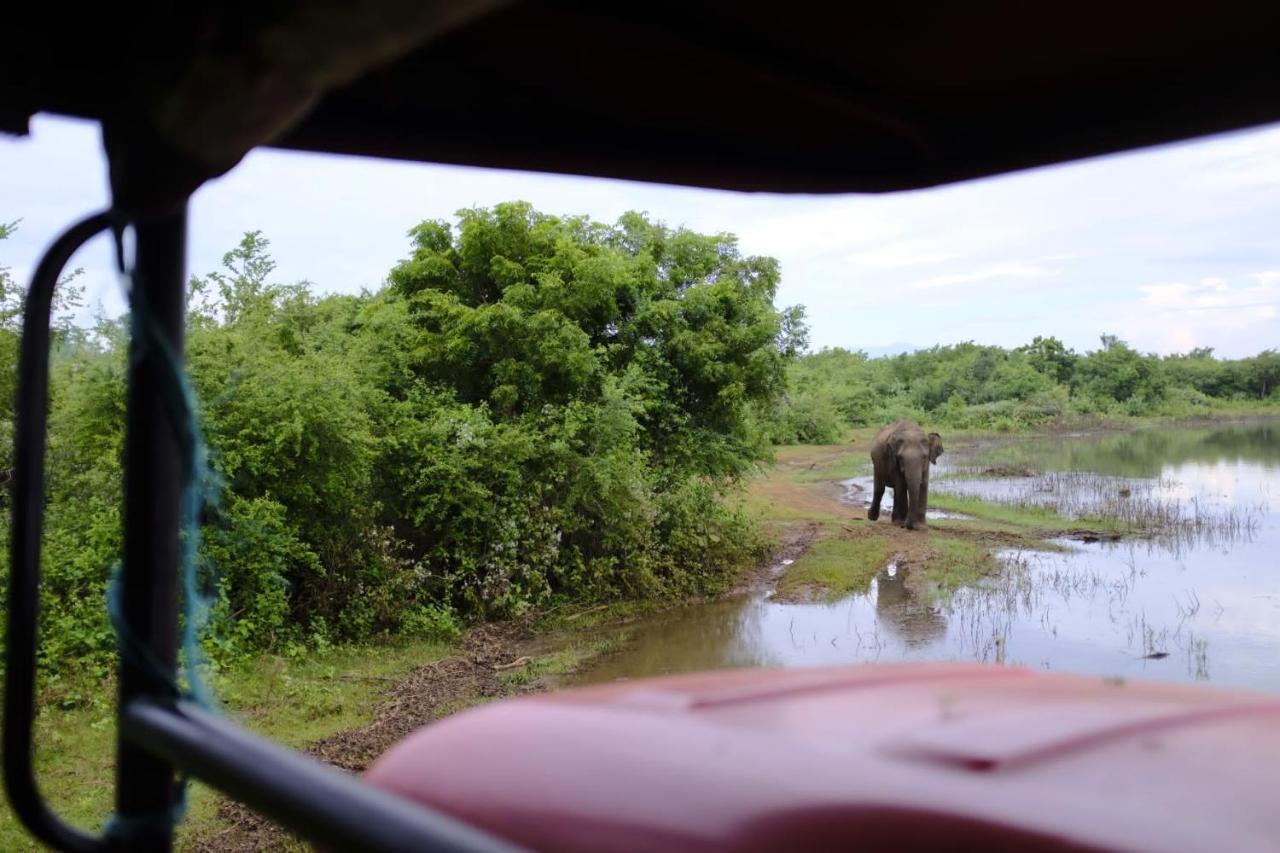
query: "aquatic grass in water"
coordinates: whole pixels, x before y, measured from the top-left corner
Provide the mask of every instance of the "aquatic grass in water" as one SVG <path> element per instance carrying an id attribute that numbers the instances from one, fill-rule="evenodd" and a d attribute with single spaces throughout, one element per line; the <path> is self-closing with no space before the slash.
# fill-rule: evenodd
<path id="1" fill-rule="evenodd" d="M 1115 477 L 1089 472 L 1042 472 L 1027 476 L 991 478 L 978 473 L 970 478 L 967 473 L 982 472 L 980 468 L 954 470 L 937 485 L 936 492 L 941 495 L 971 498 L 1024 510 L 1049 512 L 1082 523 L 1099 522 L 1109 529 L 1118 527 L 1129 532 L 1178 537 L 1202 535 L 1244 537 L 1256 531 L 1267 506 L 1259 504 L 1215 504 L 1196 494 L 1177 498 L 1181 484 L 1167 479 L 1145 480 Z"/>
<path id="2" fill-rule="evenodd" d="M 927 581 L 943 596 L 951 595 L 956 590 L 975 583 L 983 578 L 997 573 L 1001 567 L 984 546 L 959 538 L 947 538 L 936 534 L 931 540 L 929 547 L 930 553 L 923 566 Z"/>
<path id="3" fill-rule="evenodd" d="M 1209 680 L 1209 640 L 1196 626 L 1203 604 L 1194 588 L 1172 595 L 1173 613 L 1165 611 L 1164 618 L 1149 613 L 1143 603 L 1131 608 L 1130 598 L 1147 577 L 1130 553 L 1122 570 L 1111 574 L 1088 563 L 1077 565 L 1059 555 L 1006 552 L 999 555 L 1009 569 L 985 586 L 968 588 L 950 602 L 947 612 L 961 628 L 963 644 L 977 660 L 992 661 L 997 650 L 1013 646 L 1015 636 L 1033 626 L 1052 639 L 1060 638 L 1059 627 L 1074 621 L 1071 612 L 1076 606 L 1105 611 L 1106 618 L 1097 622 L 1110 627 L 1100 632 L 1124 640 L 1116 645 L 1115 670 L 1171 658 L 1182 665 L 1189 680 Z M 1078 625 L 1063 628 L 1063 640 L 1078 631 Z M 1214 622 L 1223 614 L 1220 606 L 1211 618 Z"/>

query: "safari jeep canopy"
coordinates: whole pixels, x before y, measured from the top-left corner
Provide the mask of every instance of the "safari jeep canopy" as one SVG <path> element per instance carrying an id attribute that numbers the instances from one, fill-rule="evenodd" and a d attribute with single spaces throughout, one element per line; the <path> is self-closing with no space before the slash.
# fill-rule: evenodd
<path id="1" fill-rule="evenodd" d="M 71 11 L 52 4 L 20 3 L 0 60 L 0 129 L 21 133 L 29 116 L 40 109 L 130 124 L 157 145 L 207 168 L 225 169 L 252 145 L 574 173 L 745 190 L 789 192 L 874 192 L 922 187 L 1280 120 L 1280 66 L 1274 53 L 1280 6 L 1261 0 L 1224 0 L 1218 3 L 1082 0 L 1042 3 L 984 0 L 968 3 L 677 2 L 607 3 L 564 0 L 411 0 L 197 3 L 88 3 Z"/>

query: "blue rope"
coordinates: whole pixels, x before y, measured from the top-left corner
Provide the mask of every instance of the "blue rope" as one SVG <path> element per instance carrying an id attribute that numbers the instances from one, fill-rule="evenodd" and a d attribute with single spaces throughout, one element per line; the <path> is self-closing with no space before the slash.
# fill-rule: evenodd
<path id="1" fill-rule="evenodd" d="M 154 350 L 162 370 L 164 401 L 170 425 L 179 444 L 182 477 L 179 526 L 180 546 L 179 568 L 183 595 L 183 622 L 181 640 L 187 683 L 186 695 L 208 710 L 213 708 L 215 701 L 201 674 L 207 661 L 198 639 L 208 620 L 212 598 L 201 593 L 199 582 L 201 515 L 206 503 L 216 503 L 217 487 L 209 468 L 207 448 L 203 441 L 197 414 L 196 396 L 190 384 L 181 360 L 162 333 L 141 288 L 135 282 L 129 291 L 133 338 L 137 343 L 133 356 L 139 361 Z"/>
<path id="2" fill-rule="evenodd" d="M 176 799 L 173 806 L 169 809 L 155 814 L 132 817 L 126 817 L 113 813 L 104 824 L 102 832 L 108 838 L 125 839 L 145 833 L 150 834 L 157 832 L 171 832 L 185 817 L 188 805 L 187 796 L 187 780 L 179 780 Z"/>
<path id="3" fill-rule="evenodd" d="M 217 503 L 218 484 L 208 465 L 208 453 L 198 420 L 196 398 L 180 358 L 164 336 L 133 271 L 125 282 L 130 306 L 134 363 L 153 354 L 162 371 L 162 391 L 168 421 L 180 448 L 181 486 L 179 529 L 182 606 L 181 645 L 185 691 L 167 668 L 159 663 L 125 619 L 121 591 L 121 562 L 114 567 L 107 588 L 107 607 L 121 657 L 166 689 L 173 698 L 184 697 L 211 711 L 216 703 L 203 675 L 207 660 L 199 641 L 208 619 L 213 598 L 200 591 L 200 525 L 203 508 Z M 103 827 L 106 836 L 122 838 L 146 831 L 170 830 L 183 820 L 186 810 L 186 780 L 180 781 L 174 806 L 162 813 L 131 817 L 111 816 Z"/>

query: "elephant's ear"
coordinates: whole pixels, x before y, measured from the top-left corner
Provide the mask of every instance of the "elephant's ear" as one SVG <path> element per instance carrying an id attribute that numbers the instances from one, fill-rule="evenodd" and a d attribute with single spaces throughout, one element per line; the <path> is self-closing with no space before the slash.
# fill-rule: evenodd
<path id="1" fill-rule="evenodd" d="M 938 457 L 942 455 L 944 450 L 939 433 L 930 433 L 928 437 L 929 445 L 929 454 L 930 462 L 936 465 Z"/>

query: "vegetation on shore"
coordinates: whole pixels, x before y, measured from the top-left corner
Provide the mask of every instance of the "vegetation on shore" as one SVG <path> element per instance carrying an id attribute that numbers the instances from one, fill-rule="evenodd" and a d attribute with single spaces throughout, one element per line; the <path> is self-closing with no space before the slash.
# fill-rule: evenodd
<path id="1" fill-rule="evenodd" d="M 1113 335 L 1103 335 L 1098 349 L 1078 354 L 1055 338 L 1037 336 L 1030 344 L 1012 349 L 968 343 L 934 347 L 891 357 L 869 359 L 865 353 L 837 348 L 802 356 L 790 367 L 788 396 L 775 424 L 775 439 L 781 443 L 831 443 L 852 426 L 879 425 L 910 417 L 938 428 L 1007 432 L 1067 423 L 1094 425 L 1139 417 L 1188 418 L 1218 414 L 1275 411 L 1280 401 L 1280 350 L 1267 350 L 1252 357 L 1234 360 L 1218 359 L 1208 347 L 1166 357 L 1140 353 Z"/>
<path id="2" fill-rule="evenodd" d="M 516 203 L 459 212 L 455 223 L 425 222 L 411 231 L 407 256 L 374 293 L 318 296 L 307 283 L 279 283 L 266 238 L 254 231 L 224 257 L 223 269 L 191 280 L 187 340 L 189 368 L 221 493 L 202 536 L 216 603 L 206 643 L 226 710 L 295 746 L 351 725 L 380 701 L 380 685 L 475 635 L 464 626 L 578 602 L 676 597 L 717 590 L 758 557 L 764 543 L 740 509 L 720 499 L 771 453 L 766 425 L 786 383 L 785 364 L 805 345 L 801 311 L 773 307 L 780 272 L 774 259 L 742 256 L 732 235 L 703 235 L 627 213 L 614 225 L 547 215 Z M 105 585 L 119 554 L 127 318 L 100 318 L 87 330 L 72 322 L 80 293 L 73 284 L 60 289 L 54 338 L 42 616 L 40 774 L 53 801 L 73 819 L 90 826 L 107 816 L 112 754 L 115 639 L 106 616 Z M 0 267 L 0 423 L 10 429 L 22 293 L 6 269 Z M 574 658 L 563 650 L 504 670 L 495 691 L 524 689 Z M 6 850 L 24 843 L 10 813 L 0 808 Z M 0 435 L 0 470 L 12 467 L 12 436 Z M 7 551 L 8 523 L 0 525 L 0 543 Z M 459 694 L 453 707 L 482 698 Z"/>
<path id="3" fill-rule="evenodd" d="M 237 663 L 216 674 L 214 688 L 222 703 L 222 711 L 251 730 L 293 748 L 311 751 L 330 762 L 356 770 L 364 756 L 376 755 L 399 736 L 424 722 L 508 695 L 543 689 L 550 681 L 610 647 L 610 640 L 592 631 L 593 621 L 549 618 L 536 621 L 518 620 L 502 631 L 490 632 L 482 627 L 448 644 L 432 640 L 381 638 L 374 643 L 338 645 L 301 656 L 265 653 Z M 98 829 L 112 810 L 115 745 L 114 680 L 101 681 L 80 670 L 46 678 L 36 735 L 36 769 L 42 792 L 62 817 L 85 829 Z M 251 822 L 256 833 L 269 833 L 270 845 L 309 850 L 301 842 L 290 846 L 287 837 L 200 784 L 189 787 L 187 815 L 179 828 L 178 850 L 259 849 L 264 838 L 242 838 L 242 824 Z M 0 850 L 40 850 L 18 823 L 6 804 L 0 803 Z M 411 705 L 417 715 L 407 720 L 380 720 L 388 705 Z M 428 683 L 431 689 L 396 701 L 396 697 Z M 600 614 L 617 620 L 619 610 Z"/>
<path id="4" fill-rule="evenodd" d="M 219 674 L 215 680 L 226 713 L 258 732 L 290 746 L 299 747 L 335 732 L 361 725 L 370 715 L 383 687 L 417 667 L 445 657 L 451 647 L 434 641 L 413 641 L 326 649 L 302 658 L 266 654 Z M 77 825 L 90 828 L 99 827 L 112 810 L 115 739 L 115 686 L 112 677 L 101 680 L 83 672 L 50 675 L 45 680 L 36 731 L 36 767 L 41 789 L 60 814 Z M 196 786 L 192 792 L 186 832 L 201 832 L 216 823 L 213 793 Z M 7 805 L 0 809 L 0 850 L 40 849 L 17 823 Z"/>
<path id="5" fill-rule="evenodd" d="M 1014 350 L 963 344 L 876 360 L 841 349 L 806 355 L 803 311 L 773 307 L 781 272 L 774 258 L 742 256 L 731 234 L 702 235 L 629 213 L 613 224 L 542 214 L 519 202 L 459 212 L 455 222 L 426 221 L 411 231 L 409 253 L 374 293 L 316 296 L 307 283 L 279 284 L 266 237 L 251 231 L 224 259 L 223 269 L 191 280 L 188 345 L 190 369 L 222 494 L 203 534 L 216 604 L 207 641 L 211 660 L 224 667 L 266 651 L 295 655 L 381 636 L 449 641 L 468 623 L 512 616 L 560 602 L 677 597 L 716 591 L 760 553 L 770 537 L 736 496 L 740 483 L 770 459 L 774 443 L 864 440 L 883 422 L 914 415 L 943 430 L 1008 430 L 1064 418 L 1215 412 L 1226 406 L 1273 406 L 1280 356 L 1271 350 L 1249 359 L 1222 362 L 1206 350 L 1165 358 L 1143 355 L 1110 336 L 1096 352 L 1076 354 L 1049 337 Z M 127 322 L 103 317 L 87 330 L 69 321 L 78 296 L 73 283 L 60 296 L 53 370 L 44 596 L 43 671 L 75 666 L 101 676 L 113 665 L 114 639 L 102 604 L 106 581 L 120 551 L 120 484 Z M 769 520 L 839 521 L 840 513 L 804 494 L 808 483 L 832 475 L 811 465 L 788 480 L 789 499 L 776 502 Z M 12 387 L 21 292 L 0 270 L 0 372 Z M 989 523 L 1007 523 L 1013 508 L 987 509 Z M 837 453 L 845 467 L 863 462 Z"/>

